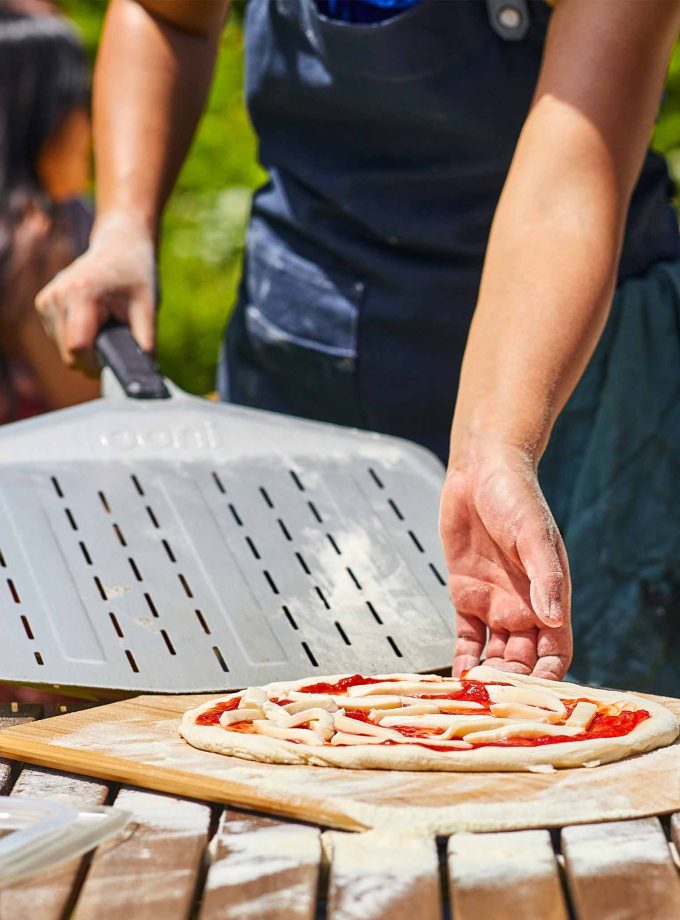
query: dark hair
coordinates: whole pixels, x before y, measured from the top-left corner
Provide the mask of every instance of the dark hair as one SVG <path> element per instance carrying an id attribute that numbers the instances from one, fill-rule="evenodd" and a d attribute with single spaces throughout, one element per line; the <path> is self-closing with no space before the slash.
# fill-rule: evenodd
<path id="1" fill-rule="evenodd" d="M 12 253 L 14 230 L 32 208 L 49 210 L 49 204 L 37 172 L 37 161 L 44 142 L 72 110 L 88 104 L 89 87 L 87 62 L 83 47 L 76 32 L 61 17 L 49 15 L 31 16 L 13 9 L 11 3 L 0 1 L 0 286 Z"/>

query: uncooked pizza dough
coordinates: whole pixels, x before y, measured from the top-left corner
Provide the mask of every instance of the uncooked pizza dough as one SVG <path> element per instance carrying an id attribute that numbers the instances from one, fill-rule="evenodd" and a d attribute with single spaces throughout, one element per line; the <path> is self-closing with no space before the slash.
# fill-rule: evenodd
<path id="1" fill-rule="evenodd" d="M 253 687 L 208 702 L 185 713 L 178 731 L 195 748 L 260 762 L 371 769 L 454 771 L 515 771 L 600 765 L 672 743 L 680 733 L 680 720 L 661 704 L 624 692 L 597 689 L 514 674 L 482 665 L 468 671 L 462 679 L 446 678 L 435 675 L 394 674 L 371 677 L 356 675 L 334 676 Z"/>

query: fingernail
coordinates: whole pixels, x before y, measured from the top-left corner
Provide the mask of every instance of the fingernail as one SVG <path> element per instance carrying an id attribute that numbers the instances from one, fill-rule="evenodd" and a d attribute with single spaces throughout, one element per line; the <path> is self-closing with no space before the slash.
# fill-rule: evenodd
<path id="1" fill-rule="evenodd" d="M 563 615 L 559 604 L 556 600 L 551 600 L 548 609 L 545 614 L 545 618 L 553 625 L 557 626 L 562 625 L 563 619 Z"/>

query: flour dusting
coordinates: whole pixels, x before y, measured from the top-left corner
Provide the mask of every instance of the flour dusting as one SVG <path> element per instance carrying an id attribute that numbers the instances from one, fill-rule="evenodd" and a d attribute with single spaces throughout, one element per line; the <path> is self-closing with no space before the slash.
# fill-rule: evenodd
<path id="1" fill-rule="evenodd" d="M 180 799 L 158 793 L 145 792 L 135 789 L 122 788 L 117 796 L 115 803 L 116 807 L 130 811 L 135 821 L 156 830 L 162 830 L 165 836 L 192 836 L 207 831 L 210 819 L 210 808 L 197 802 Z"/>
<path id="2" fill-rule="evenodd" d="M 548 831 L 535 830 L 485 835 L 462 833 L 450 837 L 448 855 L 452 878 L 459 889 L 494 886 L 504 887 L 517 884 L 529 878 L 533 882 L 556 874 L 557 866 Z"/>
<path id="3" fill-rule="evenodd" d="M 156 768 L 164 771 L 166 782 L 176 770 L 227 783 L 222 801 L 237 803 L 259 797 L 261 809 L 297 814 L 304 820 L 357 829 L 375 828 L 398 834 L 446 834 L 464 831 L 501 831 L 610 821 L 676 810 L 680 795 L 680 745 L 676 744 L 620 762 L 591 769 L 560 770 L 550 774 L 437 774 L 262 764 L 197 750 L 182 740 L 177 733 L 179 714 L 169 712 L 166 718 L 148 719 L 134 715 L 107 721 L 88 722 L 85 713 L 63 716 L 63 734 L 53 738 L 53 745 L 86 750 L 148 766 L 150 782 Z M 138 782 L 145 782 L 143 769 Z M 60 761 L 55 747 L 55 764 Z"/>
<path id="4" fill-rule="evenodd" d="M 563 840 L 567 861 L 581 875 L 597 875 L 604 870 L 625 864 L 635 865 L 637 872 L 642 864 L 672 864 L 672 853 L 657 819 L 644 819 L 636 821 L 568 828 L 563 831 Z"/>
<path id="5" fill-rule="evenodd" d="M 436 879 L 439 871 L 435 839 L 408 835 L 398 837 L 379 831 L 369 831 L 358 835 L 336 832 L 326 832 L 324 836 L 332 854 L 331 885 L 339 902 L 335 904 L 336 912 L 347 920 L 364 920 L 368 916 L 386 916 L 392 904 L 403 898 L 406 893 L 422 886 L 427 878 Z"/>
<path id="6" fill-rule="evenodd" d="M 316 873 L 321 859 L 320 833 L 314 828 L 286 824 L 255 827 L 251 818 L 238 820 L 223 812 L 218 831 L 211 845 L 212 862 L 206 881 L 206 891 L 233 889 L 226 897 L 224 917 L 245 918 L 300 913 L 307 902 L 311 903 L 316 896 Z M 312 869 L 312 877 L 295 879 L 295 870 Z"/>

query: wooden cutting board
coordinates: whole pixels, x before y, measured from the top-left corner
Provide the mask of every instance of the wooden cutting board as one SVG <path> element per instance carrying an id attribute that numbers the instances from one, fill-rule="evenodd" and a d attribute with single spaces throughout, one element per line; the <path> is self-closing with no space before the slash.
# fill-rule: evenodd
<path id="1" fill-rule="evenodd" d="M 181 713 L 215 696 L 143 696 L 0 731 L 0 753 L 26 762 L 185 796 L 236 805 L 347 830 L 378 829 L 446 834 L 462 830 L 485 831 L 561 826 L 666 813 L 680 810 L 680 743 L 620 763 L 589 769 L 562 770 L 551 773 L 433 773 L 343 770 L 328 768 L 258 764 L 193 749 L 176 734 Z M 657 698 L 680 716 L 680 700 Z"/>

